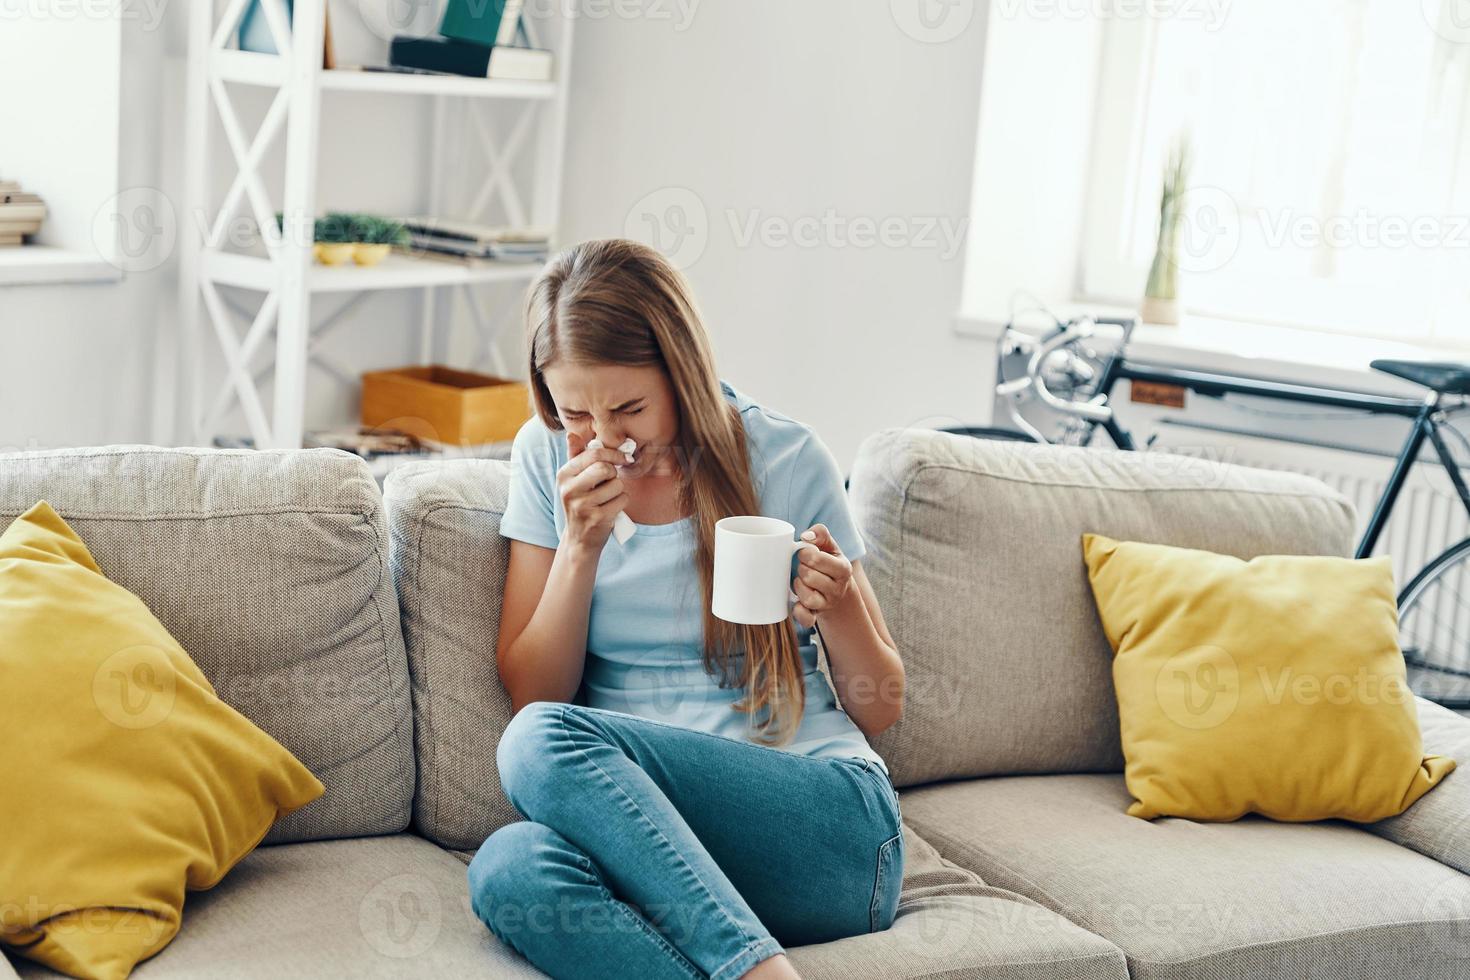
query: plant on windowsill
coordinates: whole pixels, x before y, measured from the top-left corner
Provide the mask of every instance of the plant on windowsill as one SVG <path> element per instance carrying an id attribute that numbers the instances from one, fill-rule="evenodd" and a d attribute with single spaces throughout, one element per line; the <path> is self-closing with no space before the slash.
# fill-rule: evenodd
<path id="1" fill-rule="evenodd" d="M 1187 135 L 1182 135 L 1174 142 L 1165 165 L 1159 209 L 1158 233 L 1155 253 L 1149 273 L 1140 312 L 1141 319 L 1146 323 L 1178 325 L 1180 321 L 1180 310 L 1178 276 L 1180 236 L 1184 213 L 1184 197 L 1187 192 L 1192 162 L 1190 143 Z"/>

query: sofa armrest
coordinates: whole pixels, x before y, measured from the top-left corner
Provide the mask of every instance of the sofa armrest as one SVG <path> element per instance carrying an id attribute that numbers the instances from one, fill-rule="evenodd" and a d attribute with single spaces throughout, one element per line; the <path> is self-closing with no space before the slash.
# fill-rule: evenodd
<path id="1" fill-rule="evenodd" d="M 1470 875 L 1470 719 L 1423 698 L 1416 698 L 1425 754 L 1447 756 L 1457 761 L 1459 767 L 1403 813 L 1364 827 L 1371 832 Z"/>

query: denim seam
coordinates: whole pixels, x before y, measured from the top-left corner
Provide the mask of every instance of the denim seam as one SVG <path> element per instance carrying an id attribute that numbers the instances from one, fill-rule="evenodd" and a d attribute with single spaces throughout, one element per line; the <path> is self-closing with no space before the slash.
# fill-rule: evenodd
<path id="1" fill-rule="evenodd" d="M 856 755 L 839 757 L 798 754 L 784 750 L 776 746 L 763 744 L 742 738 L 736 738 L 711 732 L 686 727 L 642 716 L 635 716 L 640 724 L 645 724 L 684 734 L 693 734 L 722 743 L 736 745 L 761 752 L 779 752 L 788 759 L 807 760 L 817 764 L 830 763 L 838 763 L 850 760 L 854 762 L 872 762 L 865 757 Z M 609 710 L 579 705 L 574 705 L 586 711 L 601 712 Z M 888 778 L 881 766 L 875 766 L 876 771 Z M 607 713 L 627 715 L 626 712 L 611 711 Z"/>
<path id="2" fill-rule="evenodd" d="M 603 895 L 605 902 L 615 907 L 641 930 L 647 934 L 677 965 L 689 967 L 690 976 L 698 980 L 702 976 L 691 962 L 642 916 L 634 912 L 628 904 L 618 899 L 606 886 L 589 858 L 584 854 L 579 853 L 573 857 L 596 884 Z"/>
<path id="3" fill-rule="evenodd" d="M 749 971 L 750 968 L 770 957 L 784 952 L 783 948 L 773 937 L 762 940 L 752 940 L 735 956 L 710 974 L 710 980 L 725 980 L 730 977 L 738 977 Z"/>
<path id="4" fill-rule="evenodd" d="M 868 775 L 876 783 L 878 792 L 883 799 L 892 819 L 893 835 L 902 835 L 902 816 L 897 792 L 894 788 L 888 775 L 879 769 L 875 767 L 870 769 Z"/>
<path id="5" fill-rule="evenodd" d="M 659 727 L 676 732 L 697 735 L 724 743 L 737 745 L 756 750 L 781 752 L 784 751 L 774 746 L 765 745 L 714 733 L 673 724 L 655 719 L 638 716 L 638 722 Z M 799 759 L 806 758 L 815 761 L 831 761 L 824 758 L 783 753 L 789 757 Z M 592 711 L 602 711 L 607 709 L 588 708 Z"/>
<path id="6" fill-rule="evenodd" d="M 668 849 L 687 869 L 705 892 L 706 896 L 731 926 L 751 944 L 761 941 L 749 933 L 728 912 L 696 870 L 641 808 L 636 800 L 579 745 L 568 734 L 569 727 L 566 721 L 567 708 L 563 704 L 558 715 L 564 739 L 589 763 L 631 804 L 639 817 L 652 830 Z"/>
<path id="7" fill-rule="evenodd" d="M 886 866 L 891 862 L 892 850 L 896 847 L 901 847 L 902 837 L 901 831 L 884 841 L 878 848 L 874 887 L 870 905 L 870 933 L 878 931 L 878 919 L 879 907 L 887 877 L 892 871 Z"/>
<path id="8" fill-rule="evenodd" d="M 834 765 L 843 765 L 852 762 L 862 766 L 865 775 L 877 784 L 879 794 L 884 798 L 891 813 L 893 827 L 889 837 L 902 834 L 902 813 L 898 795 L 886 773 L 871 764 L 869 760 L 859 757 L 848 759 L 827 758 L 826 761 Z"/>

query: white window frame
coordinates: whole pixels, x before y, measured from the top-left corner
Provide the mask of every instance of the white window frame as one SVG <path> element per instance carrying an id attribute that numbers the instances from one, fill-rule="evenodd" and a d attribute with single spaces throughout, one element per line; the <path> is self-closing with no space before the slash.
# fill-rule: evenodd
<path id="1" fill-rule="evenodd" d="M 1142 124 L 1157 28 L 1155 18 L 1110 18 L 1102 27 L 1093 135 L 1081 246 L 1077 257 L 1078 281 L 1077 301 L 1136 304 L 1143 293 L 1156 230 L 1152 222 L 1162 184 L 1162 152 L 1151 154 L 1146 144 L 1147 126 Z"/>

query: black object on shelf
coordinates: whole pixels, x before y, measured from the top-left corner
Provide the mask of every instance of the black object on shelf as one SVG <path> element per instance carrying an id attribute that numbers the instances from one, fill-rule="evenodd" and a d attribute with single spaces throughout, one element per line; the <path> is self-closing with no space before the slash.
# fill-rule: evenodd
<path id="1" fill-rule="evenodd" d="M 493 47 L 445 37 L 400 36 L 393 39 L 390 48 L 390 63 L 395 66 L 483 78 L 487 77 Z"/>

